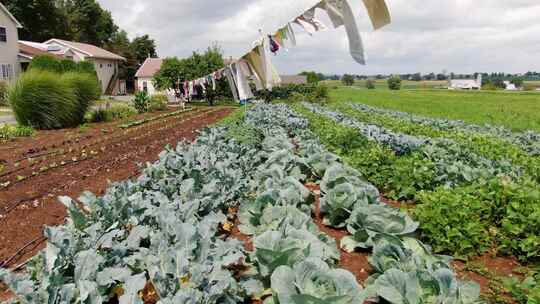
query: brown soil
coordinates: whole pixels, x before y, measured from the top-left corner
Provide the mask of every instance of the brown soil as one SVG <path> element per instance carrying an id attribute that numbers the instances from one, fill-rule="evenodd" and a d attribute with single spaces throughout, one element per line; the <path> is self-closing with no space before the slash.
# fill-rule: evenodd
<path id="1" fill-rule="evenodd" d="M 64 195 L 76 198 L 84 191 L 88 190 L 99 195 L 103 194 L 109 183 L 132 178 L 140 173 L 140 165 L 157 160 L 159 154 L 167 145 L 174 146 L 181 140 L 194 140 L 198 130 L 223 118 L 232 112 L 231 108 L 216 107 L 198 109 L 124 130 L 118 127 L 118 123 L 91 124 L 87 130 L 74 129 L 39 132 L 34 138 L 19 139 L 0 146 L 0 159 L 7 165 L 0 179 L 0 184 L 10 183 L 0 191 L 0 262 L 10 259 L 5 267 L 13 268 L 33 255 L 44 246 L 44 239 L 35 239 L 42 235 L 42 230 L 45 225 L 58 225 L 63 223 L 66 215 L 65 208 L 57 200 L 58 196 Z M 22 249 L 17 256 L 12 256 Z M 25 248 L 31 241 L 35 242 Z"/>

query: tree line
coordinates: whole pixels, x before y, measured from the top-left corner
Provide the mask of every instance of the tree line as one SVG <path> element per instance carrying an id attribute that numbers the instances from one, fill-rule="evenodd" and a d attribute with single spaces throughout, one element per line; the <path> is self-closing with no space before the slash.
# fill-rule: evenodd
<path id="1" fill-rule="evenodd" d="M 110 12 L 102 8 L 96 0 L 0 0 L 24 27 L 19 30 L 19 39 L 38 42 L 43 42 L 51 38 L 55 38 L 91 44 L 108 50 L 124 57 L 128 60 L 120 66 L 120 77 L 127 80 L 128 89 L 132 89 L 134 76 L 138 68 L 147 57 L 157 57 L 156 42 L 148 35 L 143 35 L 130 40 L 126 31 L 119 28 L 116 24 Z"/>

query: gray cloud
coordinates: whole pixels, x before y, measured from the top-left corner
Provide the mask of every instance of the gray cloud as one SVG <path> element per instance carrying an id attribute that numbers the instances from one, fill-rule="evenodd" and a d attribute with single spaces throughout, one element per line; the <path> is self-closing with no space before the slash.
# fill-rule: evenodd
<path id="1" fill-rule="evenodd" d="M 373 32 L 365 10 L 360 0 L 349 0 L 357 15 L 359 26 L 362 32 L 368 58 L 368 66 L 360 66 L 353 61 L 349 54 L 344 29 L 331 29 L 311 37 L 298 29 L 298 47 L 277 55 L 274 61 L 281 73 L 295 73 L 301 70 L 310 69 L 328 73 L 353 73 L 364 74 L 449 71 L 459 72 L 490 71 L 524 72 L 528 70 L 539 70 L 540 36 L 540 3 L 536 0 L 456 0 L 452 1 L 398 0 L 387 0 L 394 22 L 380 31 Z M 257 37 L 259 28 L 265 33 L 273 31 L 316 2 L 316 0 L 275 1 L 261 0 L 132 0 L 128 1 L 108 0 L 98 0 L 106 9 L 110 10 L 117 23 L 132 36 L 149 34 L 158 41 L 159 56 L 187 56 L 194 50 L 203 50 L 213 42 L 219 43 L 227 56 L 237 57 L 243 54 Z M 324 14 L 320 12 L 322 21 L 327 21 Z"/>

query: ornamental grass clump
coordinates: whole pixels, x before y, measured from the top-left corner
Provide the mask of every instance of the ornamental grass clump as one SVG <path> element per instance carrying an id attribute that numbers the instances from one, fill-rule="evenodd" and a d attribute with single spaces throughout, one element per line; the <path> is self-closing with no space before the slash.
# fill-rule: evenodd
<path id="1" fill-rule="evenodd" d="M 100 87 L 96 77 L 94 75 L 86 73 L 68 72 L 70 73 L 63 74 L 61 78 L 64 83 L 66 83 L 71 87 L 72 87 L 77 98 L 77 101 L 74 114 L 75 121 L 74 122 L 75 124 L 79 124 L 83 122 L 85 115 L 92 104 L 96 100 L 100 97 Z"/>
<path id="2" fill-rule="evenodd" d="M 33 127 L 39 129 L 55 129 L 73 126 L 77 124 L 77 106 L 78 102 L 76 94 L 70 83 L 65 82 L 58 74 L 38 70 L 34 70 L 23 74 L 8 92 L 8 100 L 11 106 L 17 121 L 20 125 Z"/>

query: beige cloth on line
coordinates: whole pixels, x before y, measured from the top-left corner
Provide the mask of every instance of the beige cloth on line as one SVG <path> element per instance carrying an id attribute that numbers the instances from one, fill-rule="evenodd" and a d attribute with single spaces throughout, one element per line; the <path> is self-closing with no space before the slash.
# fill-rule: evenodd
<path id="1" fill-rule="evenodd" d="M 276 70 L 271 61 L 271 56 L 270 51 L 269 40 L 266 36 L 262 42 L 258 45 L 250 52 L 242 58 L 247 61 L 262 83 L 263 87 L 270 90 L 281 83 L 281 80 Z"/>
<path id="2" fill-rule="evenodd" d="M 372 23 L 375 30 L 379 29 L 391 23 L 391 18 L 390 13 L 385 0 L 363 0 L 366 7 Z"/>

